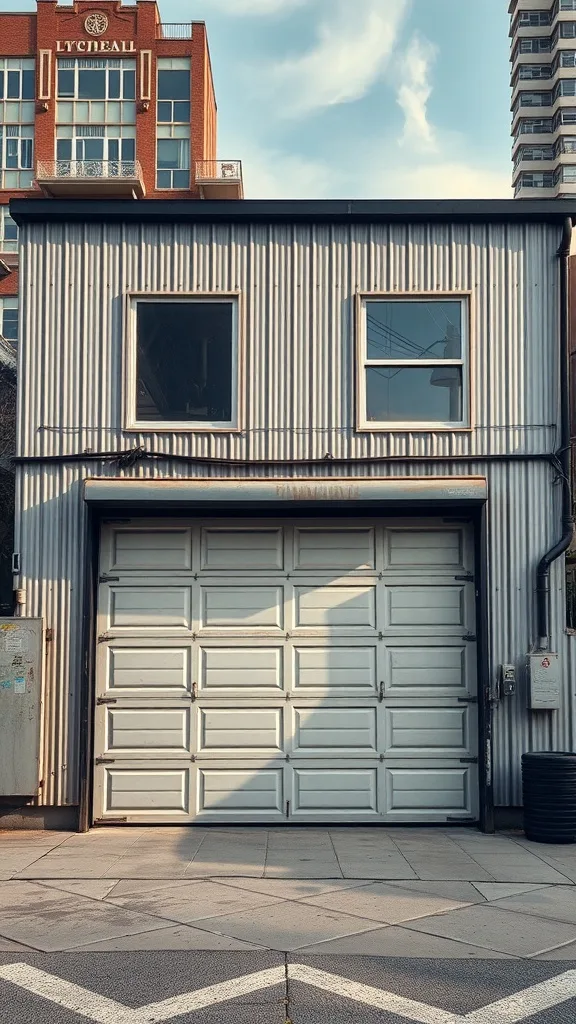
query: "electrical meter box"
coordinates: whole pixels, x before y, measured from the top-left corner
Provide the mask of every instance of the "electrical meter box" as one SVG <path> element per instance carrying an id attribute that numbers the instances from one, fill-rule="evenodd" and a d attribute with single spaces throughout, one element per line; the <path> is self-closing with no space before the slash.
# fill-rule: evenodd
<path id="1" fill-rule="evenodd" d="M 32 797 L 37 794 L 39 786 L 39 750 L 43 652 L 43 619 L 16 617 L 12 618 L 0 617 L 0 796 Z"/>
<path id="2" fill-rule="evenodd" d="M 528 707 L 533 710 L 555 710 L 560 708 L 560 698 L 561 694 L 560 681 L 560 666 L 557 653 L 541 652 L 528 657 L 528 681 L 529 685 L 528 700 Z"/>

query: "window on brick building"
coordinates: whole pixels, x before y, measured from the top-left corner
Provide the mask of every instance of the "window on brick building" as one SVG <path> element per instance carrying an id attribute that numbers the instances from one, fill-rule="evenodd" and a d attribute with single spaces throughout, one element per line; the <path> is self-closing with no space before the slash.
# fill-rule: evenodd
<path id="1" fill-rule="evenodd" d="M 134 59 L 60 58 L 57 65 L 57 95 L 58 99 L 56 118 L 58 124 L 134 124 L 136 117 L 135 95 L 136 85 L 136 65 Z"/>
<path id="2" fill-rule="evenodd" d="M 0 126 L 0 187 L 7 189 L 25 189 L 31 187 L 33 179 L 33 141 L 34 125 L 5 124 Z"/>
<path id="3" fill-rule="evenodd" d="M 189 189 L 190 182 L 190 58 L 158 58 L 157 137 L 156 181 L 158 189 Z"/>
<path id="4" fill-rule="evenodd" d="M 16 344 L 18 337 L 18 298 L 6 296 L 0 297 L 0 338 L 10 342 Z"/>
<path id="5" fill-rule="evenodd" d="M 10 215 L 8 206 L 5 205 L 0 208 L 0 253 L 16 252 L 18 247 L 18 228 L 15 222 Z"/>

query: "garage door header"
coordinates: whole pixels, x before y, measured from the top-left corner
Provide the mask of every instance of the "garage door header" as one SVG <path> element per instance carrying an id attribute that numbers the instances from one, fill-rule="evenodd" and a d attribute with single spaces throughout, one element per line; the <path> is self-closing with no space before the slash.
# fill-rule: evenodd
<path id="1" fill-rule="evenodd" d="M 248 506 L 262 504 L 327 504 L 357 502 L 370 502 L 395 504 L 405 502 L 461 502 L 475 504 L 487 501 L 487 480 L 482 477 L 452 478 L 407 478 L 365 479 L 333 478 L 279 479 L 163 479 L 92 478 L 84 482 L 84 499 L 88 502 L 103 505 L 154 506 L 209 506 L 217 504 Z"/>

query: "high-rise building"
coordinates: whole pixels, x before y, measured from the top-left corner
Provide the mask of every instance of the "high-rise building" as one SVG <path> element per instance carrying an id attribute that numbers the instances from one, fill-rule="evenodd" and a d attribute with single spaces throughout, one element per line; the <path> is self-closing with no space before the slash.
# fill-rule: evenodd
<path id="1" fill-rule="evenodd" d="M 205 23 L 164 24 L 154 0 L 141 0 L 129 5 L 110 0 L 79 0 L 65 7 L 54 0 L 38 0 L 36 13 L 0 13 L 0 339 L 16 343 L 18 329 L 17 229 L 7 207 L 12 197 L 173 198 L 195 200 L 206 198 L 242 198 L 242 177 L 239 160 L 216 160 L 216 107 Z"/>
<path id="2" fill-rule="evenodd" d="M 576 0 L 511 0 L 509 7 L 511 26 L 513 173 L 513 184 L 516 198 L 576 197 Z"/>

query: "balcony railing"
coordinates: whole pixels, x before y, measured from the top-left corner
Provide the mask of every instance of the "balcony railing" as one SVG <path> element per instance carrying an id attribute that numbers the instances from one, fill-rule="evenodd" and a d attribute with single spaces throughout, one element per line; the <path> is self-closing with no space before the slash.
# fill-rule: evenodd
<path id="1" fill-rule="evenodd" d="M 159 38 L 164 39 L 192 39 L 192 22 L 187 23 L 162 23 L 158 26 L 159 32 Z"/>
<path id="2" fill-rule="evenodd" d="M 195 175 L 202 197 L 208 199 L 243 199 L 242 163 L 238 160 L 209 160 L 207 161 L 197 161 L 195 171 Z"/>
<path id="3" fill-rule="evenodd" d="M 82 194 L 89 195 L 133 195 L 141 198 L 145 193 L 142 171 L 139 161 L 99 160 L 74 161 L 70 160 L 58 160 L 47 162 L 38 162 L 37 179 L 40 186 L 50 195 Z"/>

